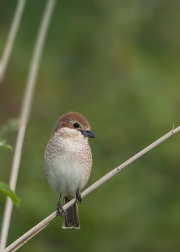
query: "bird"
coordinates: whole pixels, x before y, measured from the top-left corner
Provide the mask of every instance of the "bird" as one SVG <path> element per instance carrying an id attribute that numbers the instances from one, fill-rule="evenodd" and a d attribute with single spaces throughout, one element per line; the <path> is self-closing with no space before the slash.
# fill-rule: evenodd
<path id="1" fill-rule="evenodd" d="M 84 116 L 77 112 L 69 112 L 61 116 L 57 121 L 53 130 L 50 138 L 47 145 L 44 156 L 44 163 L 45 175 L 49 185 L 51 189 L 59 194 L 59 198 L 56 211 L 57 215 L 62 215 L 62 228 L 65 229 L 71 228 L 80 229 L 80 222 L 78 212 L 78 202 L 82 203 L 81 190 L 84 188 L 88 181 L 91 173 L 92 165 L 92 156 L 91 149 L 88 142 L 88 138 L 95 138 L 95 134 L 91 131 L 90 124 Z M 76 198 L 76 202 L 69 208 L 65 212 L 60 202 L 63 197 L 65 204 L 71 200 L 71 199 Z"/>

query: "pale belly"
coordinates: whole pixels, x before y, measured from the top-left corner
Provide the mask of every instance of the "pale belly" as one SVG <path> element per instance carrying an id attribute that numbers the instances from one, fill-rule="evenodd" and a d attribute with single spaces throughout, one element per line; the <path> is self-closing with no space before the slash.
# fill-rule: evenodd
<path id="1" fill-rule="evenodd" d="M 91 163 L 89 168 L 86 164 L 84 164 L 80 163 L 77 158 L 73 158 L 68 156 L 69 155 L 59 155 L 52 159 L 48 160 L 47 164 L 46 175 L 49 184 L 52 190 L 61 194 L 62 197 L 67 196 L 74 197 L 78 188 L 79 188 L 80 192 L 86 184 L 89 178 L 90 172 L 86 172 L 91 169 Z"/>

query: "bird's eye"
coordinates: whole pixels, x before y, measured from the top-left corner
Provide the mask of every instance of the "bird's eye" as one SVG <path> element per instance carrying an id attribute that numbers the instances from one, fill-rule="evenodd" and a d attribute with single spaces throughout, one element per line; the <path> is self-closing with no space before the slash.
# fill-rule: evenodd
<path id="1" fill-rule="evenodd" d="M 74 128 L 78 128 L 79 127 L 79 123 L 75 122 L 77 123 L 73 123 Z"/>

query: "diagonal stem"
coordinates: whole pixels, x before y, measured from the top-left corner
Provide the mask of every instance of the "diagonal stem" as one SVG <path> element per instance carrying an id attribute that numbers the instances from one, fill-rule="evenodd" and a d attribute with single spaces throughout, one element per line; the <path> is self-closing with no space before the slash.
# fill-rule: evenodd
<path id="1" fill-rule="evenodd" d="M 180 130 L 180 126 L 175 129 L 172 130 L 151 144 L 141 151 L 116 168 L 112 170 L 93 184 L 86 189 L 86 190 L 82 192 L 81 197 L 83 198 L 101 185 L 107 181 L 118 173 L 124 168 L 134 161 L 142 156 L 173 135 L 179 132 Z M 47 217 L 23 235 L 14 242 L 3 251 L 4 252 L 16 251 L 19 248 L 26 242 L 46 227 L 49 223 L 51 221 L 57 216 L 56 212 L 53 212 L 52 214 Z M 65 205 L 63 207 L 64 210 L 66 210 L 76 202 L 76 199 L 74 198 Z"/>
<path id="2" fill-rule="evenodd" d="M 3 53 L 2 58 L 0 62 L 0 81 L 2 81 L 4 76 L 5 72 L 8 62 L 12 49 L 15 39 L 18 29 L 21 19 L 24 8 L 26 1 L 27 0 L 18 0 L 18 2 L 14 17 L 12 23 L 10 31 L 8 37 L 6 45 Z"/>

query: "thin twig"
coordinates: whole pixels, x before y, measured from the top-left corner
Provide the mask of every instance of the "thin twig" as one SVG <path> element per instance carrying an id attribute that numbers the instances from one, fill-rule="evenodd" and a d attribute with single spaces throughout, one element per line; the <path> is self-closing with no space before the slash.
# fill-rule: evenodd
<path id="1" fill-rule="evenodd" d="M 8 63 L 8 62 L 12 49 L 15 39 L 20 22 L 24 8 L 26 1 L 24 0 L 18 0 L 18 2 L 14 17 L 12 23 L 10 31 L 8 37 L 7 41 L 2 58 L 0 62 L 0 81 L 2 81 L 5 73 L 6 67 Z"/>
<path id="2" fill-rule="evenodd" d="M 20 118 L 20 126 L 18 132 L 15 149 L 12 166 L 10 181 L 10 188 L 15 191 L 18 173 L 21 156 L 22 149 L 24 138 L 26 127 L 28 120 L 30 112 L 32 101 L 33 93 L 36 81 L 37 73 L 38 72 L 40 59 L 47 31 L 51 18 L 55 3 L 55 0 L 48 0 L 43 16 L 38 35 L 33 55 L 30 67 L 29 75 L 27 81 L 25 93 L 22 105 L 22 108 Z M 7 198 L 4 212 L 4 216 L 2 226 L 1 238 L 0 251 L 1 251 L 5 248 L 7 239 L 8 232 L 11 216 L 13 205 L 12 201 L 8 198 Z"/>
<path id="3" fill-rule="evenodd" d="M 172 130 L 166 134 L 138 153 L 119 166 L 108 173 L 93 184 L 84 191 L 81 195 L 82 198 L 89 194 L 90 193 L 101 185 L 121 171 L 121 170 L 134 161 L 139 158 L 152 149 L 173 135 L 180 131 L 180 126 L 175 129 Z M 3 251 L 4 252 L 16 251 L 19 248 L 30 239 L 35 235 L 46 227 L 49 223 L 51 221 L 56 217 L 56 212 L 54 212 L 46 218 L 31 229 L 14 242 Z M 67 204 L 63 206 L 63 209 L 66 210 L 75 203 L 75 199 L 70 200 Z"/>

